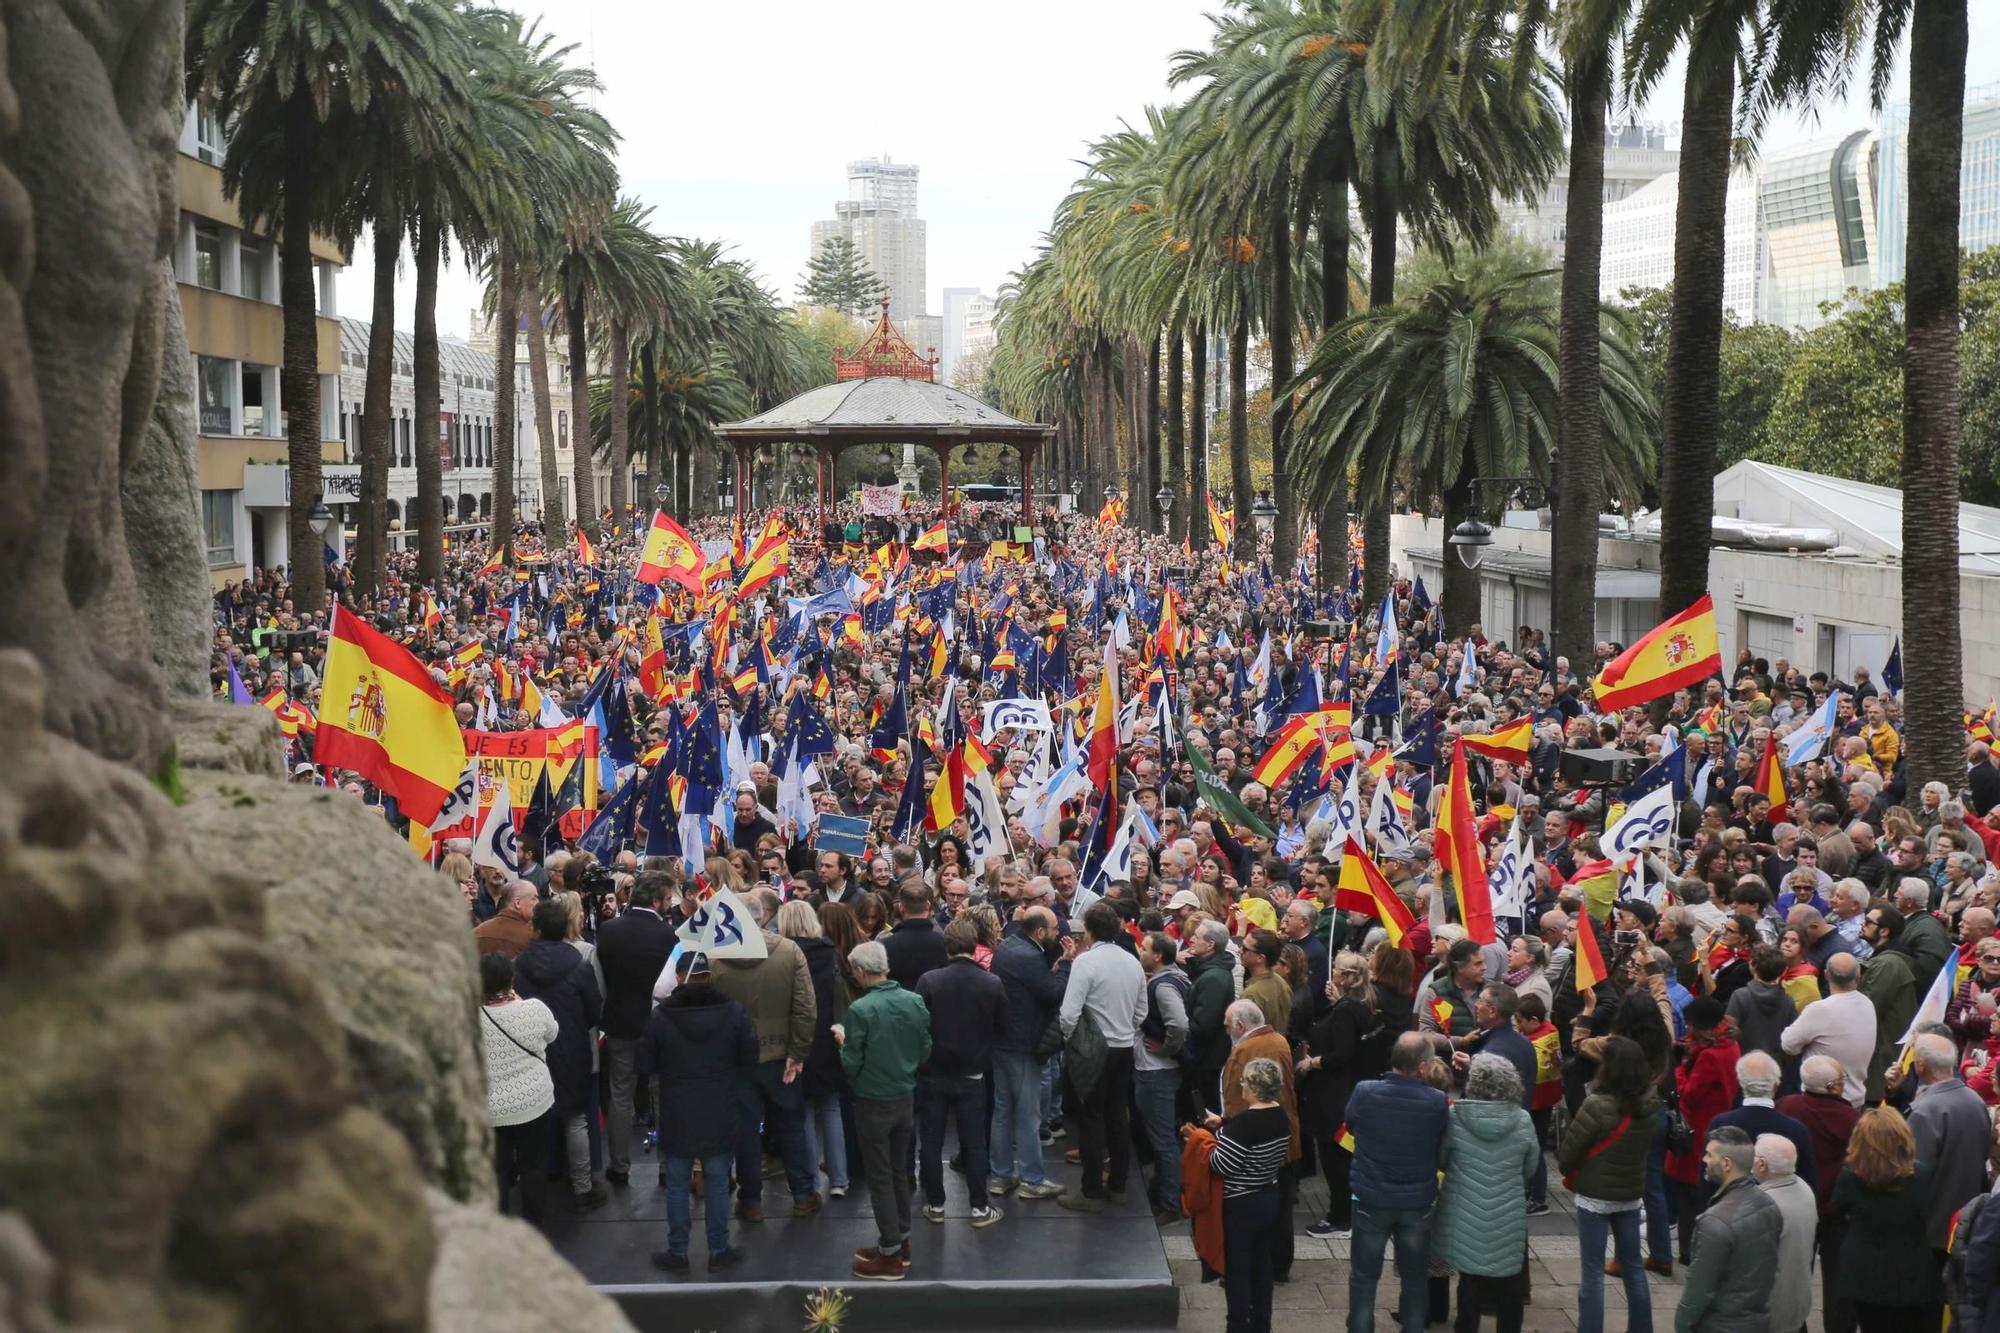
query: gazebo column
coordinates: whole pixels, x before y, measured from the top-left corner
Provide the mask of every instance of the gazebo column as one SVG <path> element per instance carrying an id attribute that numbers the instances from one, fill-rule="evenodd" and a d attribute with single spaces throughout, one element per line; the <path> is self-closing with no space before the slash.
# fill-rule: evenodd
<path id="1" fill-rule="evenodd" d="M 814 447 L 816 463 L 817 493 L 817 522 L 823 535 L 827 520 L 827 510 L 830 486 L 831 462 L 828 447 L 817 443 Z"/>
<path id="2" fill-rule="evenodd" d="M 752 445 L 738 444 L 735 451 L 734 517 L 740 536 L 748 501 L 748 491 L 751 468 Z"/>
<path id="3" fill-rule="evenodd" d="M 941 515 L 948 519 L 953 509 L 951 494 L 951 455 L 953 446 L 948 442 L 936 446 L 940 466 L 941 488 Z"/>

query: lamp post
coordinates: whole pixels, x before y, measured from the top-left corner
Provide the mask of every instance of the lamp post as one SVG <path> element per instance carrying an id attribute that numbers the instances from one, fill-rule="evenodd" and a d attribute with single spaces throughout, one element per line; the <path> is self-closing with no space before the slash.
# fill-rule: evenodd
<path id="1" fill-rule="evenodd" d="M 663 511 L 666 510 L 672 498 L 672 490 L 663 478 L 653 489 L 653 496 L 657 507 Z"/>
<path id="2" fill-rule="evenodd" d="M 717 512 L 722 514 L 726 509 L 726 500 L 729 493 L 730 485 L 728 477 L 719 472 L 716 480 L 717 506 Z"/>
<path id="3" fill-rule="evenodd" d="M 1072 514 L 1080 511 L 1080 498 L 1083 487 L 1080 479 L 1073 477 L 1070 482 L 1068 489 L 1072 500 Z"/>
<path id="4" fill-rule="evenodd" d="M 1268 535 L 1273 528 L 1278 509 L 1268 491 L 1260 491 L 1251 506 L 1252 517 L 1260 533 Z"/>
<path id="5" fill-rule="evenodd" d="M 1166 530 L 1175 499 L 1174 490 L 1163 484 L 1153 497 L 1160 520 L 1162 532 Z"/>
<path id="6" fill-rule="evenodd" d="M 323 492 L 316 496 L 307 519 L 308 526 L 319 539 L 323 546 L 329 545 L 327 540 L 329 533 L 336 531 L 339 527 L 339 521 L 324 502 Z"/>

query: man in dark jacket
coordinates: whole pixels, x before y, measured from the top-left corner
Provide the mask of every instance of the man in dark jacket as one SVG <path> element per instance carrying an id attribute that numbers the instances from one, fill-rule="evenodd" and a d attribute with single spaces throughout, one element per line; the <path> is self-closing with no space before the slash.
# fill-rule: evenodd
<path id="1" fill-rule="evenodd" d="M 1779 983 L 1786 967 L 1785 958 L 1774 945 L 1760 944 L 1754 948 L 1751 959 L 1752 979 L 1729 997 L 1725 1013 L 1735 1026 L 1740 1049 L 1745 1052 L 1759 1051 L 1782 1059 L 1781 1034 L 1797 1016 L 1796 1004 Z M 1801 1169 L 1800 1174 L 1810 1175 L 1810 1166 Z"/>
<path id="2" fill-rule="evenodd" d="M 1817 1240 L 1823 1289 L 1822 1298 L 1826 1333 L 1852 1333 L 1857 1326 L 1857 1312 L 1853 1302 L 1838 1296 L 1838 1263 L 1825 1263 L 1825 1256 L 1839 1256 L 1847 1224 L 1832 1211 L 1833 1187 L 1861 1112 L 1846 1097 L 1846 1076 L 1838 1061 L 1827 1055 L 1813 1055 L 1800 1064 L 1802 1092 L 1778 1100 L 1777 1110 L 1804 1125 L 1813 1144 L 1817 1177 L 1812 1183 L 1819 1203 L 1820 1219 Z"/>
<path id="3" fill-rule="evenodd" d="M 1188 1044 L 1192 1050 L 1191 1079 L 1199 1103 L 1199 1112 L 1221 1112 L 1220 1072 L 1230 1053 L 1230 1040 L 1224 1017 L 1236 994 L 1226 926 L 1219 922 L 1205 920 L 1186 944 L 1182 957 L 1191 983 L 1188 1005 Z"/>
<path id="4" fill-rule="evenodd" d="M 1927 881 L 1910 878 L 1904 880 L 1896 887 L 1894 903 L 1905 919 L 1899 941 L 1913 959 L 1915 989 L 1920 996 L 1926 993 L 1954 949 L 1949 932 L 1942 921 L 1929 911 L 1930 888 Z"/>
<path id="5" fill-rule="evenodd" d="M 992 1056 L 994 1086 L 990 1162 L 995 1187 L 1004 1195 L 1017 1181 L 1022 1199 L 1057 1198 L 1062 1188 L 1046 1179 L 1039 1140 L 1041 1065 L 1033 1056 L 1036 1044 L 1058 1012 L 1068 977 L 1072 946 L 1062 945 L 1058 919 L 1048 907 L 1031 907 L 1009 927 L 993 957 L 992 974 L 1002 982 L 1004 992 L 1003 1025 Z"/>
<path id="6" fill-rule="evenodd" d="M 1716 1192 L 1696 1223 L 1691 1260 L 1675 1318 L 1675 1333 L 1768 1333 L 1771 1278 L 1778 1270 L 1782 1216 L 1776 1204 L 1758 1187 L 1754 1174 L 1755 1144 L 1741 1129 L 1725 1127 L 1710 1130 L 1703 1160 L 1705 1175 Z"/>
<path id="7" fill-rule="evenodd" d="M 979 930 L 970 920 L 956 920 L 942 931 L 948 963 L 923 975 L 915 989 L 929 1008 L 931 1039 L 930 1056 L 919 1072 L 915 1106 L 926 1217 L 936 1223 L 944 1220 L 943 1150 L 947 1117 L 955 1122 L 964 1157 L 966 1182 L 973 1206 L 972 1225 L 979 1229 L 1001 1220 L 1001 1211 L 988 1202 L 987 1081 L 994 1051 L 1006 1030 L 1006 985 L 974 960 Z"/>
<path id="8" fill-rule="evenodd" d="M 537 938 L 524 949 L 515 962 L 516 993 L 522 997 L 542 1000 L 558 1020 L 559 1034 L 545 1053 L 555 1095 L 554 1114 L 563 1127 L 573 1206 L 580 1212 L 602 1207 L 609 1197 L 592 1181 L 587 1120 L 594 1086 L 592 1063 L 592 1030 L 600 1020 L 602 1004 L 596 977 L 580 952 L 567 941 L 568 911 L 562 904 L 551 898 L 534 907 L 532 922 Z"/>
<path id="9" fill-rule="evenodd" d="M 606 1181 L 621 1188 L 629 1182 L 630 1144 L 634 1114 L 636 1050 L 652 1009 L 652 994 L 674 946 L 674 935 L 658 908 L 669 879 L 662 873 L 648 871 L 635 879 L 627 909 L 599 927 L 596 956 L 604 978 L 603 1026 L 610 1099 L 606 1136 Z"/>
<path id="10" fill-rule="evenodd" d="M 742 1004 L 758 1034 L 760 1060 L 750 1089 L 742 1103 L 736 1171 L 739 1220 L 763 1222 L 763 1127 L 772 1130 L 793 1201 L 793 1217 L 809 1217 L 822 1206 L 805 1125 L 804 1069 L 814 1044 L 817 1027 L 817 999 L 808 964 L 799 946 L 770 929 L 778 904 L 774 890 L 761 888 L 745 892 L 743 902 L 757 914 L 767 952 L 763 959 L 726 957 L 713 961 L 717 987 L 726 996 Z M 663 1137 L 671 1133 L 671 1124 L 662 1123 Z"/>
<path id="11" fill-rule="evenodd" d="M 1375 1299 L 1386 1253 L 1392 1240 L 1401 1281 L 1400 1320 L 1403 1333 L 1423 1333 L 1427 1320 L 1431 1213 L 1436 1196 L 1440 1157 L 1449 1114 L 1446 1096 L 1423 1081 L 1420 1071 L 1433 1053 L 1430 1038 L 1415 1032 L 1399 1035 L 1392 1049 L 1390 1072 L 1383 1078 L 1360 1083 L 1350 1096 L 1345 1119 L 1356 1144 L 1350 1178 L 1355 1202 L 1348 1333 L 1373 1333 Z"/>
<path id="12" fill-rule="evenodd" d="M 1929 1182 L 1926 1206 L 1928 1239 L 1942 1261 L 1953 1216 L 1970 1197 L 1984 1190 L 1986 1161 L 1992 1138 L 1991 1122 L 1983 1100 L 1958 1077 L 1956 1051 L 1952 1038 L 1925 1032 L 1914 1040 L 1914 1072 L 1919 1086 L 1908 1113 L 1909 1126 L 1916 1140 L 1916 1169 Z"/>
<path id="13" fill-rule="evenodd" d="M 1761 1134 L 1776 1134 L 1788 1139 L 1797 1151 L 1795 1173 L 1816 1191 L 1818 1183 L 1817 1162 L 1811 1135 L 1806 1126 L 1795 1118 L 1777 1109 L 1775 1099 L 1780 1080 L 1780 1067 L 1770 1054 L 1746 1048 L 1736 1065 L 1736 1074 L 1742 1100 L 1737 1108 L 1717 1115 L 1711 1120 L 1711 1128 L 1732 1126 L 1743 1131 L 1753 1144 Z"/>
<path id="14" fill-rule="evenodd" d="M 662 1168 L 666 1184 L 669 1235 L 667 1248 L 652 1255 L 654 1265 L 672 1273 L 689 1273 L 692 1173 L 698 1161 L 703 1173 L 705 1221 L 711 1273 L 740 1261 L 743 1253 L 729 1246 L 729 1175 L 739 1131 L 736 1109 L 759 1063 L 756 1030 L 741 1005 L 723 996 L 713 984 L 706 959 L 688 952 L 682 957 L 679 985 L 647 1021 L 636 1051 L 639 1077 L 658 1079 L 656 1099 L 662 1125 L 672 1125 L 672 1134 L 662 1140 Z"/>
<path id="15" fill-rule="evenodd" d="M 929 894 L 920 883 L 905 885 L 895 892 L 899 919 L 883 942 L 889 958 L 890 978 L 905 990 L 914 991 L 920 978 L 927 972 L 945 965 L 947 957 L 941 934 L 933 917 Z"/>

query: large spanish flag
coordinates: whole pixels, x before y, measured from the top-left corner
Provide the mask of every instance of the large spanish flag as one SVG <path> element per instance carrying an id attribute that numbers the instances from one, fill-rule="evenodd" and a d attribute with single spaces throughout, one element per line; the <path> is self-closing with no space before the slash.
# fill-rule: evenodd
<path id="1" fill-rule="evenodd" d="M 1687 609 L 1646 634 L 1606 666 L 1592 686 L 1599 707 L 1606 711 L 1642 704 L 1700 682 L 1722 669 L 1712 598 L 1705 594 Z"/>
<path id="2" fill-rule="evenodd" d="M 789 541 L 781 538 L 776 544 L 765 549 L 753 559 L 744 571 L 738 586 L 737 597 L 739 601 L 754 595 L 778 578 L 788 574 Z"/>
<path id="3" fill-rule="evenodd" d="M 1470 792 L 1463 737 L 1455 747 L 1448 783 L 1438 813 L 1438 835 L 1434 851 L 1442 868 L 1451 874 L 1461 922 L 1475 944 L 1488 944 L 1498 942 L 1492 910 L 1490 887 L 1477 830 L 1477 818 Z"/>
<path id="4" fill-rule="evenodd" d="M 1574 924 L 1575 948 L 1573 952 L 1574 986 L 1579 993 L 1587 992 L 1609 978 L 1609 973 L 1597 934 L 1594 919 L 1587 913 L 1578 917 Z"/>
<path id="5" fill-rule="evenodd" d="M 913 544 L 913 549 L 919 551 L 933 551 L 947 554 L 951 546 L 946 523 L 941 521 L 923 530 Z"/>
<path id="6" fill-rule="evenodd" d="M 1786 819 L 1788 800 L 1783 778 L 1783 769 L 1779 758 L 1776 733 L 1774 729 L 1767 732 L 1756 775 L 1755 790 L 1770 799 L 1771 809 L 1768 818 L 1774 824 Z"/>
<path id="7" fill-rule="evenodd" d="M 1413 914 L 1357 840 L 1349 835 L 1341 862 L 1334 904 L 1339 909 L 1364 913 L 1382 922 L 1392 945 L 1399 946 L 1416 924 Z"/>
<path id="8" fill-rule="evenodd" d="M 1524 718 L 1490 733 L 1481 735 L 1467 735 L 1462 738 L 1465 749 L 1490 759 L 1517 764 L 1525 764 L 1528 758 L 1533 729 L 1532 720 Z"/>
<path id="9" fill-rule="evenodd" d="M 641 555 L 640 564 L 635 576 L 639 582 L 656 586 L 670 579 L 691 593 L 699 594 L 702 590 L 703 555 L 691 535 L 663 511 L 656 510 Z"/>
<path id="10" fill-rule="evenodd" d="M 1330 770 L 1352 762 L 1355 752 L 1345 724 L 1351 714 L 1344 709 L 1328 709 L 1293 716 L 1273 737 L 1271 745 L 1253 770 L 1252 779 L 1269 789 L 1288 780 L 1324 738 L 1327 755 L 1322 767 Z"/>
<path id="11" fill-rule="evenodd" d="M 352 769 L 395 797 L 403 813 L 427 826 L 434 819 L 465 768 L 466 750 L 450 697 L 408 651 L 342 607 L 336 607 L 322 681 L 322 713 L 313 757 L 321 766 Z"/>
<path id="12" fill-rule="evenodd" d="M 577 555 L 579 564 L 586 567 L 599 566 L 600 560 L 599 554 L 579 522 L 576 533 L 577 543 Z"/>

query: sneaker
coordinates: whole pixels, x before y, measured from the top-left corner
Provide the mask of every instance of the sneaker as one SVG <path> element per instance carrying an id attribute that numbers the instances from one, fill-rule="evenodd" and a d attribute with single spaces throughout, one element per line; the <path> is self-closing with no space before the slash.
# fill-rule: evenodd
<path id="1" fill-rule="evenodd" d="M 605 1180 L 610 1184 L 621 1189 L 629 1186 L 629 1172 L 615 1169 L 607 1169 L 605 1173 Z"/>
<path id="2" fill-rule="evenodd" d="M 854 1251 L 854 1258 L 856 1263 L 881 1257 L 879 1247 L 870 1245 Z M 902 1245 L 897 1257 L 899 1261 L 907 1265 L 912 1262 L 912 1252 L 910 1244 L 906 1239 Z"/>
<path id="3" fill-rule="evenodd" d="M 686 1275 L 691 1272 L 691 1265 L 688 1256 L 684 1254 L 675 1254 L 668 1251 L 656 1251 L 650 1256 L 653 1266 L 671 1274 Z"/>
<path id="4" fill-rule="evenodd" d="M 976 1209 L 971 1214 L 971 1226 L 976 1229 L 987 1227 L 1001 1221 L 1004 1215 L 1001 1208 L 990 1205 L 984 1208 Z"/>
<path id="5" fill-rule="evenodd" d="M 793 1214 L 794 1218 L 803 1218 L 811 1216 L 819 1211 L 823 1205 L 821 1197 L 817 1192 L 795 1200 Z"/>
<path id="6" fill-rule="evenodd" d="M 735 1209 L 735 1217 L 740 1221 L 747 1223 L 762 1223 L 765 1219 L 764 1211 L 760 1203 L 738 1202 Z"/>
<path id="7" fill-rule="evenodd" d="M 1051 1145 L 1055 1142 L 1056 1136 L 1046 1128 L 1039 1131 L 1039 1141 L 1042 1147 L 1047 1147 Z"/>
<path id="8" fill-rule="evenodd" d="M 1046 1180 L 1042 1182 L 1022 1183 L 1016 1191 L 1017 1197 L 1023 1200 L 1040 1200 L 1058 1198 L 1064 1193 L 1062 1187 L 1053 1182 Z"/>
<path id="9" fill-rule="evenodd" d="M 1322 1220 L 1309 1226 L 1304 1234 L 1317 1239 L 1326 1239 L 1347 1238 L 1351 1236 L 1351 1228 L 1344 1226 L 1340 1226 L 1328 1220 Z"/>
<path id="10" fill-rule="evenodd" d="M 707 1265 L 708 1272 L 713 1273 L 723 1269 L 741 1264 L 745 1258 L 744 1250 L 733 1248 L 710 1255 Z"/>
<path id="11" fill-rule="evenodd" d="M 610 1198 L 601 1187 L 594 1184 L 587 1193 L 571 1195 L 571 1210 L 578 1213 L 591 1212 L 606 1205 Z"/>
<path id="12" fill-rule="evenodd" d="M 1078 1193 L 1063 1192 L 1057 1200 L 1060 1206 L 1068 1210 L 1085 1213 L 1102 1213 L 1107 1206 L 1107 1200 Z"/>
<path id="13" fill-rule="evenodd" d="M 1058 1121 L 1051 1124 L 1047 1132 L 1051 1139 L 1061 1139 L 1067 1137 L 1067 1132 L 1062 1122 Z"/>
<path id="14" fill-rule="evenodd" d="M 827 1192 L 828 1197 L 832 1199 L 844 1199 L 848 1193 L 848 1186 L 844 1185 L 830 1186 Z"/>
<path id="15" fill-rule="evenodd" d="M 1178 1210 L 1157 1206 L 1152 1209 L 1152 1215 L 1156 1225 L 1162 1228 L 1173 1225 L 1182 1220 L 1182 1215 Z"/>
<path id="16" fill-rule="evenodd" d="M 1004 1197 L 1015 1189 L 1018 1182 L 1015 1178 L 996 1178 L 989 1181 L 988 1188 L 988 1193 L 995 1197 Z"/>
<path id="17" fill-rule="evenodd" d="M 923 1209 L 923 1214 L 927 1220 L 935 1224 L 941 1224 L 945 1221 L 946 1211 L 942 1205 L 926 1205 Z"/>
<path id="18" fill-rule="evenodd" d="M 1550 1205 L 1545 1201 L 1533 1201 L 1528 1204 L 1526 1211 L 1528 1216 L 1540 1216 L 1549 1214 L 1551 1210 Z"/>
<path id="19" fill-rule="evenodd" d="M 885 1258 L 878 1255 L 872 1258 L 858 1259 L 851 1271 L 856 1279 L 889 1281 L 900 1281 L 906 1276 L 909 1264 L 900 1258 Z"/>

